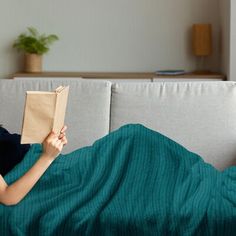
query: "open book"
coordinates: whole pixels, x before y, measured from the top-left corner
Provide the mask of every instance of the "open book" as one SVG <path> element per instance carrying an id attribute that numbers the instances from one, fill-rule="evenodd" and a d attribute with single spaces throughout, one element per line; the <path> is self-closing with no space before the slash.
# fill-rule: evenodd
<path id="1" fill-rule="evenodd" d="M 43 141 L 52 130 L 57 134 L 59 134 L 61 129 L 64 124 L 65 115 L 69 90 L 69 86 L 64 87 L 60 85 L 56 90 L 51 92 L 45 91 L 27 91 L 26 96 L 23 121 L 21 136 L 21 144 L 30 143 L 42 143 Z"/>

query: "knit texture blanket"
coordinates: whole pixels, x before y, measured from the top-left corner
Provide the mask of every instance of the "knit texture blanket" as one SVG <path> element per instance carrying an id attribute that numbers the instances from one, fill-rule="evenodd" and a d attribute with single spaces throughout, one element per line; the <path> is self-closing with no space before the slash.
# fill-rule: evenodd
<path id="1" fill-rule="evenodd" d="M 17 206 L 5 206 L 0 204 L 0 236 L 30 236 L 97 235 L 107 236 L 114 235 L 125 235 L 130 236 L 147 235 L 212 235 L 217 236 L 236 235 L 236 168 L 232 167 L 221 172 L 203 161 L 198 155 L 191 152 L 167 137 L 138 124 L 134 125 L 126 125 L 95 142 L 92 146 L 81 148 L 69 154 L 59 156 L 52 164 L 30 192 Z M 23 161 L 4 177 L 8 184 L 14 182 L 32 166 L 38 158 L 42 150 L 39 143 L 31 146 Z"/>

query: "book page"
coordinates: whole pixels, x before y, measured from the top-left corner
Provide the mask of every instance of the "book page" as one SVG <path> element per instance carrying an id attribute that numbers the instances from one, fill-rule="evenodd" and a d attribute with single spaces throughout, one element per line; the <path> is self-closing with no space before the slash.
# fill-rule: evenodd
<path id="1" fill-rule="evenodd" d="M 25 107 L 24 114 L 22 130 L 21 143 L 42 143 L 43 141 L 51 131 L 53 127 L 53 123 L 54 119 L 56 104 L 56 93 L 54 92 L 49 93 L 47 92 L 37 93 L 27 92 L 26 95 Z"/>

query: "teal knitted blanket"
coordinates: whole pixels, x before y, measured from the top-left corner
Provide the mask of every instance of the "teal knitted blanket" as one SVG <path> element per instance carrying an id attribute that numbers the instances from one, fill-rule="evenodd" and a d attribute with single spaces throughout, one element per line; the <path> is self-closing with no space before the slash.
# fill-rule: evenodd
<path id="1" fill-rule="evenodd" d="M 161 134 L 139 125 L 126 125 L 95 142 L 92 146 L 82 148 L 66 155 L 60 155 L 52 164 L 27 196 L 17 205 L 9 207 L 0 204 L 0 236 L 7 236 L 42 236 L 100 235 L 107 236 L 114 235 L 142 235 L 146 236 L 151 235 L 212 235 L 217 236 L 236 235 L 236 167 L 232 167 L 221 172 L 205 162 L 198 156 L 172 140 Z M 16 180 L 34 164 L 41 152 L 41 147 L 38 143 L 31 147 L 22 162 L 15 167 L 5 178 L 8 184 Z"/>

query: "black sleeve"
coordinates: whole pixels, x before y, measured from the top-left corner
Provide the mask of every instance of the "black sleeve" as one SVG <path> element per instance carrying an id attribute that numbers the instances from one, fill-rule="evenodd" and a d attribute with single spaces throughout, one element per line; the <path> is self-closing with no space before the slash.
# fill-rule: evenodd
<path id="1" fill-rule="evenodd" d="M 5 129 L 1 127 L 0 128 L 0 174 L 4 176 L 6 174 L 17 164 L 23 159 L 25 154 L 26 154 L 30 147 L 30 145 L 28 144 L 20 144 L 20 140 L 21 136 L 18 134 L 11 134 Z"/>

